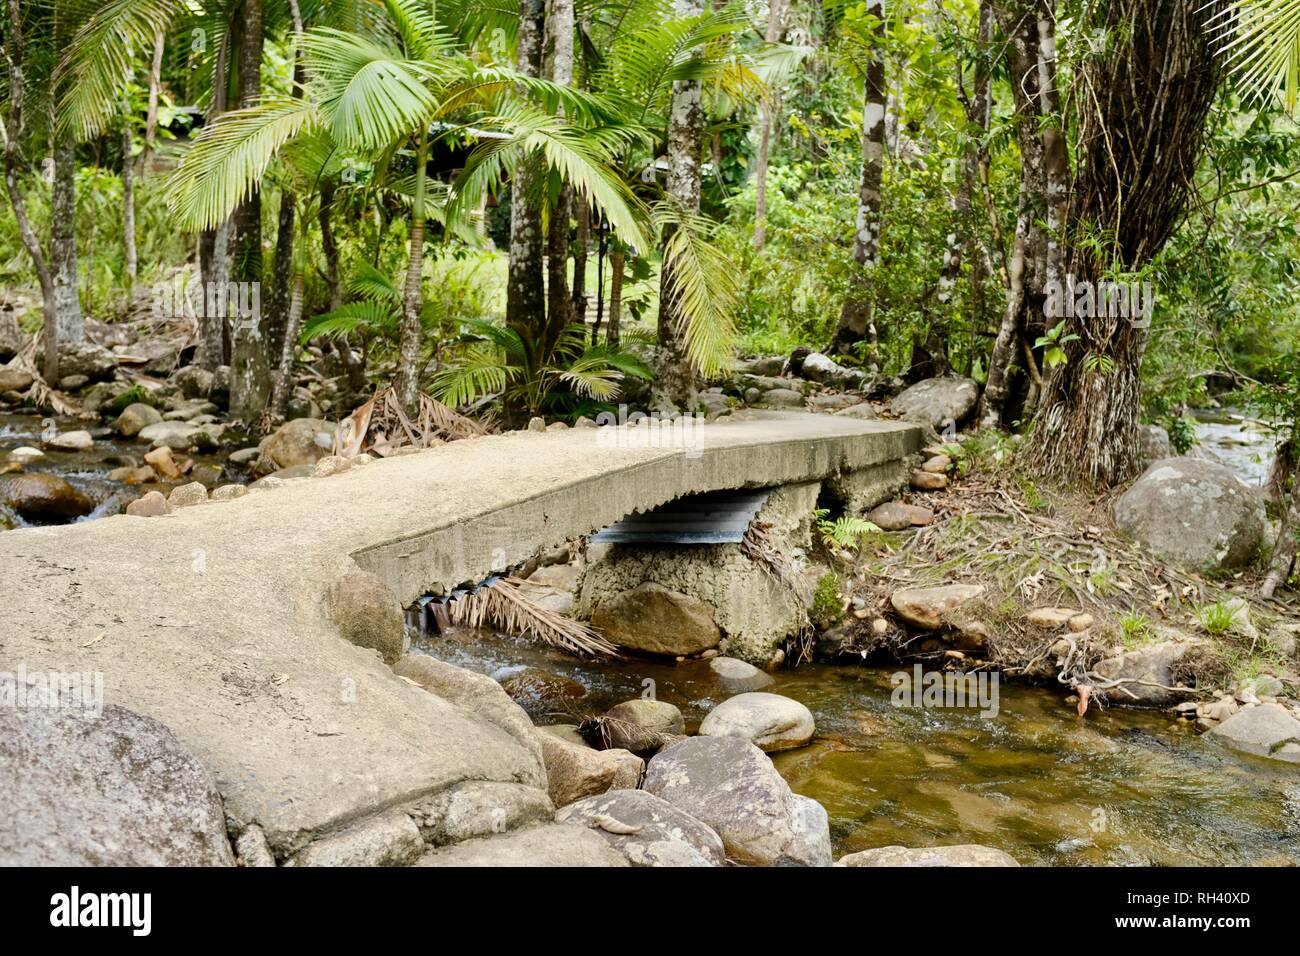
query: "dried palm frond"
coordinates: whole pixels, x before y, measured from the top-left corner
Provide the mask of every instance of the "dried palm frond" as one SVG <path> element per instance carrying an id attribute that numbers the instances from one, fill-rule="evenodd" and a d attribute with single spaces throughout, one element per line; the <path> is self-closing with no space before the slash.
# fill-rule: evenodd
<path id="1" fill-rule="evenodd" d="M 578 732 L 589 744 L 597 749 L 624 749 L 646 758 L 682 738 L 678 735 L 663 733 L 626 720 L 605 716 L 585 718 L 578 726 Z"/>
<path id="2" fill-rule="evenodd" d="M 26 394 L 33 404 L 40 408 L 49 410 L 58 415 L 84 415 L 83 410 L 69 401 L 53 387 L 48 384 L 40 372 L 36 363 L 36 357 L 40 343 L 38 336 L 33 336 L 32 340 L 5 366 L 28 372 L 35 379 Z"/>
<path id="3" fill-rule="evenodd" d="M 417 411 L 413 416 L 406 414 L 393 388 L 378 392 L 343 421 L 335 434 L 334 453 L 349 457 L 365 452 L 383 458 L 402 446 L 424 449 L 444 442 L 490 434 L 496 424 L 490 419 L 479 421 L 460 414 L 448 406 L 427 395 L 421 394 Z"/>
<path id="4" fill-rule="evenodd" d="M 581 655 L 620 657 L 616 648 L 585 623 L 571 619 L 537 604 L 522 593 L 516 580 L 509 578 L 497 578 L 473 591 L 447 603 L 448 616 L 453 625 L 475 628 L 488 627 L 512 634 L 531 635 L 553 646 Z"/>

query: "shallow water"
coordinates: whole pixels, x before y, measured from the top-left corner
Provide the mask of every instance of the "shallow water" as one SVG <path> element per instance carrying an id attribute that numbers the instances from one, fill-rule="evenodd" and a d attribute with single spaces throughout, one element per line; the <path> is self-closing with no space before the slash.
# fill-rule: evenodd
<path id="1" fill-rule="evenodd" d="M 96 506 L 91 513 L 77 520 L 86 521 L 119 513 L 132 501 L 151 490 L 158 490 L 166 494 L 173 486 L 193 480 L 187 476 L 176 482 L 128 486 L 107 477 L 111 471 L 130 460 L 140 465 L 150 446 L 146 443 L 123 439 L 105 428 L 71 418 L 56 418 L 59 432 L 88 429 L 95 438 L 95 445 L 88 453 L 65 452 L 44 448 L 41 441 L 41 418 L 37 416 L 0 413 L 0 465 L 5 464 L 9 451 L 27 445 L 42 450 L 47 457 L 23 466 L 27 473 L 43 472 L 60 476 L 92 499 Z M 6 505 L 2 487 L 7 477 L 0 475 L 0 530 L 26 527 L 30 524 Z M 176 458 L 192 457 L 196 463 L 221 464 L 221 458 L 210 455 L 180 455 Z"/>
<path id="2" fill-rule="evenodd" d="M 828 811 L 836 854 L 887 845 L 919 846 L 976 842 L 1004 849 L 1023 864 L 1084 865 L 1300 864 L 1300 769 L 1232 754 L 1182 728 L 1162 713 L 1094 708 L 1082 720 L 1061 696 L 1040 688 L 1002 684 L 997 717 L 982 720 L 975 710 L 898 708 L 891 703 L 890 668 L 816 665 L 774 673 L 770 690 L 804 702 L 814 713 L 818 733 L 809 746 L 774 756 L 776 765 L 795 791 L 817 799 Z M 728 696 L 711 682 L 707 662 L 584 662 L 523 640 L 478 631 L 417 639 L 415 649 L 503 680 L 528 667 L 582 684 L 586 696 L 561 700 L 542 722 L 564 722 L 582 714 L 596 714 L 651 687 L 658 698 L 680 706 L 692 731 L 710 708 Z"/>
<path id="3" fill-rule="evenodd" d="M 1210 459 L 1228 467 L 1249 485 L 1261 485 L 1266 478 L 1276 442 L 1275 434 L 1259 422 L 1231 409 L 1193 410 L 1195 419 L 1194 430 L 1198 442 L 1190 454 Z"/>

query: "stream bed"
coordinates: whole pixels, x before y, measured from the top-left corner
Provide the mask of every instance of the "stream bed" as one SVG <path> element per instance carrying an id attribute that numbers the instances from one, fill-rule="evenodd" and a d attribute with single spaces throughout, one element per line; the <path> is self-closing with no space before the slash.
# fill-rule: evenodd
<path id="1" fill-rule="evenodd" d="M 828 811 L 835 856 L 873 847 L 979 843 L 1003 849 L 1025 865 L 1300 865 L 1300 775 L 1294 766 L 1236 755 L 1200 737 L 1161 712 L 1094 708 L 1083 719 L 1057 694 L 1041 688 L 1002 683 L 998 716 L 983 720 L 974 709 L 895 707 L 891 701 L 891 668 L 814 664 L 773 673 L 774 683 L 764 689 L 802 701 L 814 714 L 818 732 L 809 746 L 774 755 L 774 763 L 796 792 L 817 799 Z M 680 707 L 692 732 L 706 713 L 729 695 L 713 682 L 707 661 L 581 661 L 530 641 L 481 631 L 459 631 L 417 639 L 413 649 L 505 681 L 520 674 L 534 675 L 529 685 L 550 689 L 527 709 L 542 723 L 571 722 L 647 692 Z"/>

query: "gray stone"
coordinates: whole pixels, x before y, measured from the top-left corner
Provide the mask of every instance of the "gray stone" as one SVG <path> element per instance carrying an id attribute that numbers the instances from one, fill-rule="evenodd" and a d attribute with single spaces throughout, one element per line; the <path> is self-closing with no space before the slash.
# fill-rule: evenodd
<path id="1" fill-rule="evenodd" d="M 586 828 L 602 837 L 634 866 L 664 867 L 671 866 L 722 866 L 727 861 L 722 839 L 712 829 L 666 801 L 644 790 L 620 789 L 597 796 L 585 798 L 562 808 L 555 815 L 556 821 Z"/>
<path id="2" fill-rule="evenodd" d="M 1186 695 L 1174 690 L 1164 689 L 1175 686 L 1174 667 L 1196 643 L 1192 641 L 1166 641 L 1123 652 L 1117 656 L 1099 661 L 1093 669 L 1097 675 L 1108 681 L 1121 681 L 1116 686 L 1102 689 L 1111 703 L 1139 706 L 1166 706 L 1184 699 Z"/>
<path id="3" fill-rule="evenodd" d="M 629 865 L 626 858 L 596 833 L 566 824 L 551 823 L 504 834 L 470 840 L 427 853 L 417 862 L 417 866 L 438 867 L 623 867 Z"/>
<path id="4" fill-rule="evenodd" d="M 670 702 L 647 699 L 634 699 L 617 704 L 608 710 L 604 716 L 636 725 L 656 733 L 680 735 L 685 733 L 684 718 L 679 708 Z"/>
<path id="5" fill-rule="evenodd" d="M 824 809 L 819 815 L 801 798 L 796 798 L 769 758 L 753 744 L 735 737 L 693 737 L 674 744 L 651 758 L 642 789 L 662 798 L 713 829 L 721 837 L 730 860 L 751 865 L 795 864 L 800 865 L 831 865 L 829 832 Z"/>
<path id="6" fill-rule="evenodd" d="M 107 349 L 86 340 L 78 343 L 64 342 L 59 344 L 59 369 L 62 376 L 82 375 L 89 381 L 97 381 L 112 378 L 117 369 L 116 355 Z"/>
<path id="7" fill-rule="evenodd" d="M 143 427 L 135 436 L 140 440 L 149 442 L 153 448 L 166 447 L 180 451 L 202 446 L 211 447 L 214 443 L 212 437 L 205 429 L 187 422 L 165 421 L 165 420 Z"/>
<path id="8" fill-rule="evenodd" d="M 63 391 L 75 391 L 84 387 L 89 384 L 90 379 L 83 374 L 61 376 L 58 382 L 58 388 Z"/>
<path id="9" fill-rule="evenodd" d="M 25 392 L 33 383 L 35 379 L 31 373 L 19 368 L 0 368 L 0 392 Z"/>
<path id="10" fill-rule="evenodd" d="M 716 706 L 704 719 L 699 728 L 700 735 L 736 737 L 749 741 L 768 753 L 801 747 L 810 741 L 815 731 L 813 715 L 804 704 L 782 695 L 760 692 L 749 692 L 732 697 Z"/>
<path id="11" fill-rule="evenodd" d="M 260 826 L 255 824 L 245 827 L 235 842 L 235 853 L 240 865 L 250 868 L 264 868 L 275 867 L 276 863 L 263 830 Z"/>
<path id="12" fill-rule="evenodd" d="M 365 819 L 340 832 L 317 840 L 298 853 L 291 860 L 291 865 L 319 867 L 362 866 L 403 866 L 413 864 L 425 850 L 424 843 L 418 827 L 405 811 L 391 810 Z"/>
<path id="13" fill-rule="evenodd" d="M 754 691 L 774 683 L 774 679 L 768 674 L 742 660 L 723 656 L 712 659 L 708 665 L 712 678 L 725 691 L 735 694 Z"/>
<path id="14" fill-rule="evenodd" d="M 1180 457 L 1163 459 L 1150 466 L 1134 484 L 1115 501 L 1114 512 L 1117 526 L 1142 546 L 1168 560 L 1202 571 L 1233 570 L 1246 566 L 1256 557 L 1263 539 L 1266 516 L 1259 490 L 1246 486 L 1226 467 L 1206 460 Z"/>
<path id="15" fill-rule="evenodd" d="M 1283 705 L 1264 703 L 1240 711 L 1206 733 L 1236 750 L 1278 761 L 1300 764 L 1300 722 Z"/>
<path id="16" fill-rule="evenodd" d="M 132 403 L 125 408 L 118 417 L 115 423 L 115 427 L 119 434 L 125 437 L 134 437 L 144 428 L 158 423 L 163 420 L 162 416 L 153 406 L 143 403 Z"/>
<path id="17" fill-rule="evenodd" d="M 934 630 L 942 626 L 946 615 L 983 594 L 983 585 L 967 585 L 955 584 L 928 588 L 905 588 L 894 591 L 891 596 L 891 603 L 895 611 L 908 623 L 917 627 Z"/>
<path id="18" fill-rule="evenodd" d="M 801 392 L 786 388 L 773 388 L 762 392 L 758 403 L 774 408 L 789 408 L 793 409 L 802 408 L 804 404 L 804 397 Z"/>
<path id="19" fill-rule="evenodd" d="M 177 387 L 187 399 L 207 399 L 212 393 L 215 382 L 215 376 L 213 372 L 196 365 L 189 365 L 179 369 L 170 376 L 171 383 Z"/>
<path id="20" fill-rule="evenodd" d="M 87 430 L 74 430 L 62 433 L 45 443 L 50 448 L 58 450 L 76 452 L 88 452 L 94 447 L 94 440 Z"/>
<path id="21" fill-rule="evenodd" d="M 563 806 L 587 796 L 600 794 L 612 789 L 636 789 L 646 765 L 642 759 L 629 751 L 620 749 L 596 750 L 584 744 L 574 743 L 569 735 L 573 731 L 546 727 L 538 728 L 537 737 L 541 744 L 546 768 L 549 795 L 556 806 Z"/>
<path id="22" fill-rule="evenodd" d="M 168 497 L 167 502 L 171 509 L 191 506 L 208 502 L 208 493 L 206 487 L 201 483 L 196 481 L 181 485 L 173 489 Z"/>
<path id="23" fill-rule="evenodd" d="M 289 421 L 265 439 L 259 445 L 263 458 L 271 462 L 272 470 L 284 469 L 302 465 L 314 466 L 318 460 L 330 454 L 336 424 L 319 419 L 302 418 Z"/>
<path id="24" fill-rule="evenodd" d="M 995 848 L 978 845 L 957 845 L 926 848 L 909 848 L 894 846 L 872 849 L 846 855 L 836 862 L 836 866 L 851 867 L 1018 867 L 1019 863 L 1008 854 Z"/>
<path id="25" fill-rule="evenodd" d="M 162 493 L 158 491 L 149 491 L 144 495 L 128 504 L 125 510 L 127 515 L 138 517 L 160 517 L 171 513 L 171 508 Z"/>
<path id="26" fill-rule="evenodd" d="M 801 373 L 803 378 L 840 388 L 855 389 L 861 388 L 870 378 L 869 374 L 861 370 L 849 368 L 841 365 L 821 353 L 811 352 L 803 359 Z"/>
<path id="27" fill-rule="evenodd" d="M 536 787 L 515 783 L 466 781 L 443 792 L 418 807 L 415 814 L 427 842 L 440 845 L 506 832 L 527 825 L 552 820 L 555 809 L 546 792 Z"/>
<path id="28" fill-rule="evenodd" d="M 714 610 L 706 603 L 653 582 L 645 582 L 595 608 L 591 615 L 591 625 L 614 644 L 646 653 L 665 655 L 691 655 L 718 645 L 723 635 L 714 619 Z"/>
<path id="29" fill-rule="evenodd" d="M 100 713 L 68 706 L 62 695 L 59 708 L 49 706 L 48 690 L 30 682 L 22 687 L 28 706 L 17 706 L 18 683 L 6 674 L 0 679 L 0 786 L 5 808 L 0 817 L 0 866 L 190 866 L 233 865 L 221 800 L 210 774 L 165 726 L 153 719 L 110 703 Z M 94 695 L 85 684 L 79 703 Z"/>
<path id="30" fill-rule="evenodd" d="M 18 325 L 16 314 L 12 311 L 6 309 L 0 312 L 0 362 L 7 362 L 24 349 L 29 340 Z M 0 369 L 0 376 L 4 374 L 4 369 Z M 0 391 L 7 390 L 0 387 Z"/>
<path id="31" fill-rule="evenodd" d="M 973 410 L 979 395 L 979 385 L 973 379 L 951 376 L 946 376 L 920 381 L 906 389 L 892 400 L 891 409 L 894 415 L 905 420 L 924 423 L 941 431 L 946 425 L 959 426 Z"/>
<path id="32" fill-rule="evenodd" d="M 876 420 L 880 417 L 874 406 L 867 402 L 861 402 L 838 410 L 833 413 L 839 416 L 863 420 Z"/>
<path id="33" fill-rule="evenodd" d="M 368 572 L 357 569 L 345 574 L 328 593 L 327 600 L 330 614 L 344 637 L 358 646 L 376 649 L 387 664 L 395 664 L 407 650 L 409 639 L 406 635 L 404 617 L 396 596 L 378 577 Z"/>
<path id="34" fill-rule="evenodd" d="M 1174 456 L 1168 433 L 1164 427 L 1157 425 L 1139 425 L 1137 429 L 1138 441 L 1138 454 L 1139 466 L 1144 470 L 1156 461 L 1169 458 Z"/>
<path id="35" fill-rule="evenodd" d="M 210 497 L 212 501 L 224 501 L 233 500 L 240 497 L 246 496 L 249 492 L 246 486 L 238 484 L 229 484 L 216 487 L 211 493 Z"/>

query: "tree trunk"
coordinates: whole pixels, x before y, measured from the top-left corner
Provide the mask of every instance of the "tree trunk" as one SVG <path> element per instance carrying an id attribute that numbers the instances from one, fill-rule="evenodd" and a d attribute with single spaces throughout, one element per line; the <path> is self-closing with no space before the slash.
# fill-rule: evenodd
<path id="1" fill-rule="evenodd" d="M 422 272 L 424 237 L 426 217 L 425 207 L 426 169 L 428 158 L 428 142 L 427 129 L 422 121 L 416 158 L 415 185 L 411 227 L 409 259 L 403 298 L 403 311 L 400 332 L 400 353 L 396 387 L 398 399 L 410 415 L 416 409 L 420 387 L 422 346 Z"/>
<path id="2" fill-rule="evenodd" d="M 687 319 L 681 308 L 672 267 L 665 261 L 661 267 L 657 344 L 652 402 L 657 410 L 692 409 L 696 400 L 694 373 L 688 358 L 686 337 Z M 699 212 L 701 183 L 700 156 L 703 147 L 704 117 L 701 82 L 692 80 L 673 82 L 667 144 L 668 164 L 667 191 L 671 199 L 689 213 Z M 676 0 L 675 12 L 678 17 L 696 16 L 704 11 L 704 0 Z"/>
<path id="3" fill-rule="evenodd" d="M 843 306 L 830 349 L 832 353 L 847 354 L 859 342 L 867 341 L 874 350 L 878 337 L 873 315 L 872 280 L 880 258 L 881 196 L 885 134 L 885 107 L 886 101 L 884 47 L 885 28 L 883 0 L 868 0 L 866 10 L 876 21 L 873 31 L 873 40 L 865 68 L 862 146 L 863 160 L 854 241 L 854 259 L 858 266 L 853 276 L 850 294 Z"/>
<path id="4" fill-rule="evenodd" d="M 1289 506 L 1284 515 L 1266 576 L 1260 587 L 1260 596 L 1270 600 L 1278 587 L 1286 583 L 1290 576 L 1300 536 L 1300 485 L 1295 481 L 1297 461 L 1296 435 L 1300 435 L 1300 421 L 1292 425 L 1292 437 L 1283 442 L 1279 446 L 1271 469 L 1267 486 L 1276 490 L 1278 502 L 1286 503 L 1288 479 L 1291 485 Z"/>
<path id="5" fill-rule="evenodd" d="M 43 308 L 43 375 L 51 385 L 58 382 L 58 326 L 53 277 L 42 246 L 32 226 L 17 176 L 21 165 L 20 141 L 23 134 L 25 85 L 24 59 L 25 54 L 20 0 L 7 0 L 9 30 L 5 46 L 9 86 L 8 110 L 5 118 L 4 173 L 6 192 L 14 213 L 22 243 L 32 261 L 41 288 Z"/>
<path id="6" fill-rule="evenodd" d="M 1068 247 L 1067 270 L 1081 280 L 1096 281 L 1110 263 L 1127 272 L 1137 271 L 1162 249 L 1184 214 L 1200 154 L 1206 123 L 1220 77 L 1220 64 L 1203 24 L 1220 6 L 1205 9 L 1177 0 L 1116 0 L 1083 19 L 1080 35 L 1106 34 L 1111 47 L 1082 64 L 1082 81 L 1091 94 L 1080 102 L 1077 171 L 1069 202 L 1070 223 L 1084 223 L 1112 242 L 1099 254 L 1080 245 Z M 1137 420 L 1140 407 L 1140 364 L 1146 340 L 1145 325 L 1122 316 L 1081 314 L 1081 309 L 1065 320 L 1065 331 L 1080 337 L 1064 345 L 1067 361 L 1053 369 L 1045 381 L 1040 411 L 1028 447 L 1028 462 L 1046 475 L 1108 487 L 1136 475 L 1138 462 Z"/>
<path id="7" fill-rule="evenodd" d="M 148 81 L 148 100 L 143 148 L 140 160 L 141 172 L 147 172 L 148 161 L 154 150 L 157 130 L 158 110 L 160 95 L 161 70 L 165 46 L 165 33 L 159 30 L 156 34 Z"/>
<path id="8" fill-rule="evenodd" d="M 296 218 L 296 197 L 287 186 L 282 189 L 278 216 L 276 242 L 272 263 L 272 283 L 266 302 L 264 329 L 269 354 L 280 355 L 284 341 L 285 331 L 289 324 L 294 273 L 294 250 Z"/>
<path id="9" fill-rule="evenodd" d="M 123 159 L 122 164 L 124 255 L 128 284 L 128 302 L 134 301 L 136 284 L 138 277 L 138 258 L 136 238 L 135 203 L 134 197 L 133 140 L 130 114 L 123 117 L 122 140 Z"/>
<path id="10" fill-rule="evenodd" d="M 575 319 L 568 284 L 569 232 L 574 196 L 572 185 L 562 182 L 549 218 L 547 247 L 548 279 L 547 285 L 548 313 L 546 344 L 548 352 L 563 332 Z M 574 58 L 574 0 L 551 0 L 545 26 L 549 34 L 551 50 L 551 79 L 555 84 L 568 87 L 572 85 Z M 563 116 L 562 106 L 558 112 Z"/>
<path id="11" fill-rule="evenodd" d="M 282 421 L 285 417 L 293 388 L 293 367 L 297 349 L 297 340 L 300 334 L 303 307 L 304 278 L 301 263 L 294 266 L 289 307 L 279 359 L 278 370 L 271 401 L 271 412 L 275 420 Z M 306 239 L 304 235 L 303 240 L 304 246 Z"/>
<path id="12" fill-rule="evenodd" d="M 84 323 L 78 296 L 77 255 L 75 230 L 76 208 L 75 183 L 75 150 L 70 134 L 58 131 L 55 126 L 54 159 L 54 177 L 51 214 L 51 256 L 59 343 L 64 344 L 81 342 L 84 338 Z"/>
<path id="13" fill-rule="evenodd" d="M 239 315 L 231 325 L 231 387 L 230 410 L 232 418 L 248 423 L 256 421 L 266 409 L 271 389 L 271 360 L 263 315 L 259 307 L 250 315 Z M 263 274 L 260 191 L 255 188 L 232 215 L 232 242 L 231 277 L 240 287 L 241 298 L 255 290 L 260 307 L 260 290 Z M 240 19 L 238 106 L 244 108 L 254 105 L 260 96 L 260 75 L 264 38 L 262 0 L 243 0 Z"/>
<path id="14" fill-rule="evenodd" d="M 620 345 L 622 289 L 624 277 L 625 255 L 622 249 L 618 247 L 610 257 L 611 273 L 608 326 L 606 339 L 608 346 L 616 348 Z"/>
<path id="15" fill-rule="evenodd" d="M 585 322 L 587 306 L 586 280 L 586 271 L 591 235 L 591 212 L 590 205 L 585 199 L 579 198 L 576 203 L 576 226 L 573 256 L 574 267 L 571 294 L 571 305 L 574 321 Z"/>
<path id="16" fill-rule="evenodd" d="M 543 359 L 538 348 L 545 324 L 546 300 L 543 275 L 545 250 L 541 210 L 537 194 L 540 189 L 539 157 L 533 156 L 520 161 L 510 185 L 511 219 L 506 316 L 508 325 L 519 334 L 524 344 L 525 358 L 530 376 Z M 518 41 L 517 68 L 522 75 L 536 77 L 541 75 L 542 50 L 545 27 L 545 0 L 521 0 Z M 521 408 L 507 406 L 507 419 L 513 421 L 523 412 Z"/>
<path id="17" fill-rule="evenodd" d="M 781 105 L 780 91 L 772 89 L 770 97 L 760 104 L 760 126 L 758 151 L 755 175 L 756 199 L 753 244 L 756 250 L 760 251 L 765 247 L 767 203 L 767 176 L 773 127 L 780 117 Z M 779 41 L 784 30 L 786 0 L 769 0 L 769 13 L 765 34 L 766 43 L 772 44 Z"/>

